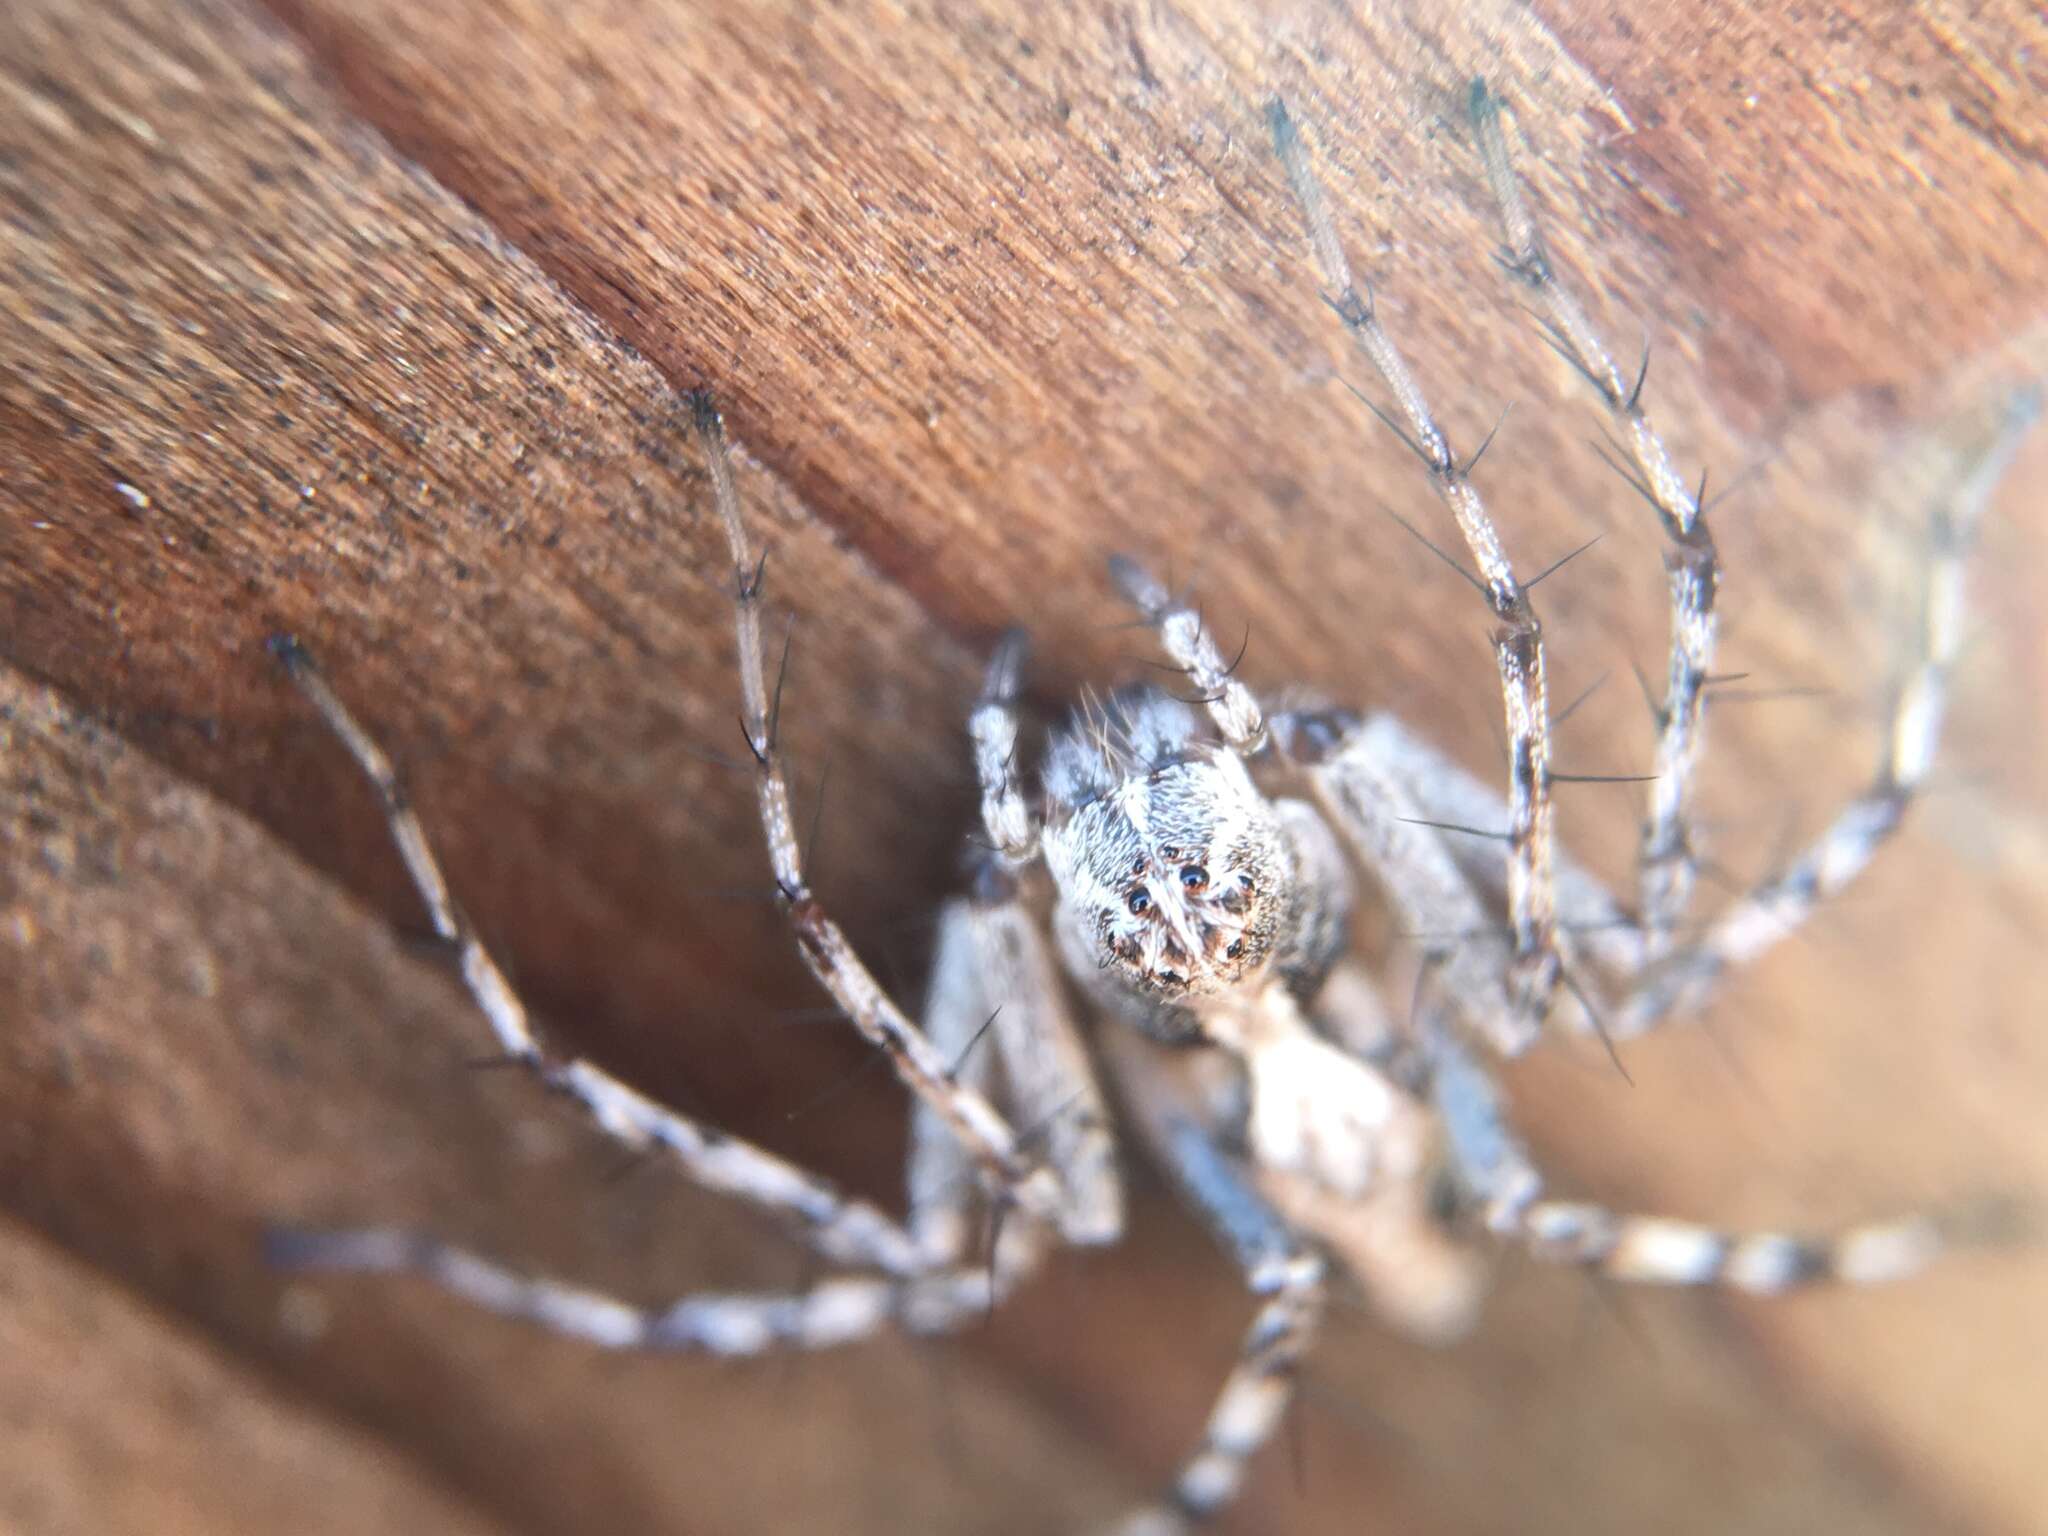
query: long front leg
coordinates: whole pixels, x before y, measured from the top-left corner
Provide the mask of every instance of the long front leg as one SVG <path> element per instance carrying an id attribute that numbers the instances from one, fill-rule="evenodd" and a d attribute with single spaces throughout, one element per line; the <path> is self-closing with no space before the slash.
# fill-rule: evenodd
<path id="1" fill-rule="evenodd" d="M 1653 935 L 1592 877 L 1561 856 L 1558 865 L 1561 917 L 1580 954 L 1625 989 L 1616 1004 L 1602 1007 L 1603 1024 L 1615 1038 L 1629 1038 L 1700 1010 L 1723 975 L 1752 961 L 1803 924 L 1820 905 L 1854 880 L 1897 829 L 1930 772 L 1940 735 L 1948 684 L 1964 635 L 1966 566 L 1976 530 L 2020 443 L 2041 415 L 2042 394 L 2030 389 L 2011 397 L 1989 439 L 1967 458 L 1930 520 L 1927 586 L 1915 662 L 1888 716 L 1880 762 L 1868 788 L 1839 812 L 1821 835 L 1784 870 L 1719 914 L 1696 941 L 1661 954 Z M 1480 890 L 1493 897 L 1503 890 L 1489 846 L 1507 827 L 1510 811 L 1495 792 L 1389 716 L 1376 716 L 1334 738 L 1329 761 L 1361 761 L 1360 774 L 1398 781 L 1403 799 L 1442 835 L 1445 852 Z M 1399 889 L 1405 880 L 1426 896 L 1436 883 L 1403 874 L 1427 863 L 1384 860 L 1379 872 Z M 1468 984 L 1449 989 L 1462 1008 Z"/>
<path id="2" fill-rule="evenodd" d="M 1471 464 L 1456 459 L 1413 374 L 1354 281 L 1300 135 L 1283 104 L 1275 100 L 1268 110 L 1277 150 L 1300 205 L 1329 302 L 1389 388 L 1399 420 L 1383 416 L 1421 461 L 1435 490 L 1453 517 L 1478 569 L 1476 577 L 1466 573 L 1495 617 L 1494 647 L 1504 704 L 1509 770 L 1506 884 L 1513 949 L 1508 976 L 1510 999 L 1522 1034 L 1531 1037 L 1539 1030 L 1565 969 L 1557 925 L 1549 721 L 1541 627 L 1469 475 Z"/>
<path id="3" fill-rule="evenodd" d="M 1645 373 L 1629 384 L 1576 299 L 1556 273 L 1513 167 L 1501 121 L 1501 103 L 1480 80 L 1471 87 L 1470 108 L 1488 178 L 1501 215 L 1505 239 L 1504 268 L 1534 294 L 1556 350 L 1592 385 L 1616 423 L 1633 468 L 1628 479 L 1655 510 L 1664 532 L 1672 614 L 1665 697 L 1657 711 L 1658 737 L 1638 855 L 1639 917 L 1651 955 L 1667 950 L 1689 904 L 1698 873 L 1689 815 L 1691 789 L 1704 742 L 1704 702 L 1716 638 L 1715 602 L 1720 580 L 1718 558 L 1699 494 L 1680 477 L 1641 403 Z"/>

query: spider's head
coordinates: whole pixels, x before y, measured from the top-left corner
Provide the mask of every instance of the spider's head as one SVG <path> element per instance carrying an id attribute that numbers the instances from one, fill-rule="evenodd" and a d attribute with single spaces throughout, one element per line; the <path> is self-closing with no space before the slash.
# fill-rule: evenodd
<path id="1" fill-rule="evenodd" d="M 1210 995 L 1235 986 L 1260 968 L 1272 953 L 1290 897 L 1294 861 L 1278 817 L 1233 752 L 1198 749 L 1179 760 L 1125 778 L 1048 825 L 1044 845 L 1070 939 L 1088 943 L 1099 966 L 1118 973 L 1141 991 L 1167 1000 Z"/>

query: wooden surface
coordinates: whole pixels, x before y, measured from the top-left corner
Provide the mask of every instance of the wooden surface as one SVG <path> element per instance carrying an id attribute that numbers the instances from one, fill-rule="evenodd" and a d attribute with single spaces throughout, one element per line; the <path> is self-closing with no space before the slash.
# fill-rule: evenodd
<path id="1" fill-rule="evenodd" d="M 958 722 L 989 637 L 1028 622 L 1042 702 L 1141 664 L 1099 571 L 1113 548 L 1192 574 L 1218 627 L 1251 633 L 1245 674 L 1399 710 L 1476 767 L 1496 761 L 1483 615 L 1378 509 L 1437 516 L 1416 470 L 1358 406 L 1261 121 L 1276 90 L 1309 125 L 1346 239 L 1456 437 L 1469 446 L 1513 403 L 1480 479 L 1525 570 L 1606 535 L 1541 592 L 1560 699 L 1613 672 L 1561 739 L 1562 767 L 1626 772 L 1649 744 L 1629 665 L 1659 666 L 1663 601 L 1651 521 L 1585 444 L 1596 418 L 1492 269 L 1486 196 L 1459 111 L 1477 69 L 1514 104 L 1540 206 L 1619 352 L 1653 339 L 1651 399 L 1682 463 L 1761 474 L 1721 511 L 1728 670 L 1830 693 L 1720 709 L 1709 773 L 1716 856 L 1748 874 L 1867 774 L 1928 497 L 2005 388 L 2048 370 L 2048 175 L 2038 109 L 2048 37 L 2021 4 L 1922 7 L 1642 9 L 1161 5 L 1020 22 L 1018 10 L 609 5 L 26 1 L 0 25 L 0 1310 L 0 1525 L 24 1531 L 1023 1532 L 1084 1528 L 1149 1486 L 1188 1442 L 1249 1312 L 1225 1260 L 1143 1178 L 1131 1242 L 1061 1264 L 973 1337 L 750 1365 L 600 1358 L 398 1283 L 284 1283 L 257 1256 L 263 1222 L 405 1221 L 638 1296 L 802 1279 L 804 1258 L 758 1221 L 618 1159 L 523 1079 L 464 1070 L 486 1037 L 449 977 L 404 934 L 420 922 L 363 789 L 261 653 L 267 632 L 300 633 L 402 761 L 465 902 L 562 1040 L 869 1193 L 895 1189 L 902 1099 L 817 1005 L 773 913 L 737 748 L 724 570 L 677 392 L 719 392 L 795 645 L 787 719 L 807 804 L 830 769 L 818 847 L 821 887 L 908 995 L 969 802 Z M 1263 1459 L 1235 1532 L 2033 1531 L 2048 1518 L 2038 1408 L 2048 1381 L 2048 1269 L 2031 1251 L 1966 1257 L 1899 1291 L 1763 1303 L 1615 1293 L 1511 1263 L 1476 1339 L 1432 1354 L 1341 1310 L 1286 1448 Z M 2002 497 L 1974 583 L 1979 617 L 1937 791 L 1854 896 L 1730 991 L 1713 1024 L 1632 1048 L 1633 1087 L 1569 1046 L 1512 1073 L 1517 1105 L 1560 1189 L 1727 1222 L 1836 1222 L 1975 1194 L 2048 1192 L 2040 997 L 2048 994 L 2048 630 L 2036 611 L 2048 541 L 2038 437 Z M 1568 834 L 1611 871 L 1626 867 L 1633 792 L 1594 785 L 1566 804 Z"/>

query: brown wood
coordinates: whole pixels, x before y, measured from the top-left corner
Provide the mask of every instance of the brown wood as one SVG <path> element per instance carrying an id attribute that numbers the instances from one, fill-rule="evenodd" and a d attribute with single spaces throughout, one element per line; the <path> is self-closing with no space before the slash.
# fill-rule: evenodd
<path id="1" fill-rule="evenodd" d="M 1041 700 L 1139 667 L 1100 567 L 1120 547 L 1193 575 L 1218 628 L 1251 631 L 1245 675 L 1400 710 L 1473 765 L 1493 762 L 1496 713 L 1478 605 L 1377 510 L 1435 515 L 1417 471 L 1332 377 L 1367 385 L 1322 306 L 1261 118 L 1276 90 L 1309 126 L 1347 240 L 1455 435 L 1469 446 L 1513 402 L 1480 480 L 1527 571 L 1600 532 L 1605 541 L 1540 591 L 1560 699 L 1614 671 L 1562 738 L 1563 767 L 1625 771 L 1648 743 L 1628 666 L 1657 667 L 1664 615 L 1652 524 L 1584 442 L 1598 420 L 1492 269 L 1489 212 L 1459 105 L 1477 68 L 1514 104 L 1541 208 L 1620 352 L 1653 338 L 1651 398 L 1682 462 L 1764 473 L 1723 509 L 1727 670 L 1835 693 L 1719 711 L 1709 772 L 1719 859 L 1750 872 L 1867 774 L 1925 509 L 1953 449 L 2014 379 L 2048 372 L 2048 174 L 2038 122 L 2048 35 L 2020 4 L 1803 14 L 1780 3 L 1681 10 L 1176 5 L 1021 17 L 1013 8 L 611 7 L 30 0 L 0 17 L 0 636 L 7 662 L 0 860 L 0 1520 L 27 1530 L 276 1530 L 290 1494 L 334 1530 L 1065 1531 L 1112 1514 L 1184 1448 L 1250 1311 L 1224 1259 L 1145 1182 L 1132 1242 L 1062 1264 L 972 1339 L 746 1366 L 600 1359 L 399 1284 L 281 1282 L 256 1249 L 265 1221 L 405 1220 L 633 1294 L 801 1280 L 804 1261 L 756 1220 L 617 1159 L 522 1078 L 462 1070 L 486 1038 L 447 976 L 389 929 L 419 922 L 366 793 L 261 653 L 267 632 L 297 631 L 402 760 L 465 902 L 562 1040 L 869 1193 L 895 1188 L 901 1097 L 816 1003 L 771 906 L 738 745 L 723 562 L 677 392 L 708 383 L 726 403 L 778 610 L 797 614 L 788 723 L 808 802 L 830 766 L 818 851 L 823 891 L 908 994 L 969 801 L 958 723 L 989 636 L 1029 623 Z M 1900 1291 L 1763 1303 L 1590 1293 L 1578 1278 L 1511 1265 L 1476 1340 L 1430 1353 L 1341 1318 L 1298 1423 L 1227 1528 L 1244 1531 L 2029 1530 L 2048 1503 L 2037 1435 L 2048 1286 L 2031 1252 L 1967 1257 Z M 1991 525 L 1942 787 L 1855 895 L 1730 992 L 1715 1025 L 1632 1048 L 1633 1089 L 1569 1046 L 1513 1071 L 1517 1106 L 1563 1190 L 1732 1222 L 1840 1221 L 1978 1192 L 2048 1190 L 2040 934 L 2048 924 L 2048 637 L 2033 603 L 2048 544 L 2037 438 Z M 1621 872 L 1633 830 L 1631 791 L 1590 786 L 1565 806 L 1569 835 Z"/>

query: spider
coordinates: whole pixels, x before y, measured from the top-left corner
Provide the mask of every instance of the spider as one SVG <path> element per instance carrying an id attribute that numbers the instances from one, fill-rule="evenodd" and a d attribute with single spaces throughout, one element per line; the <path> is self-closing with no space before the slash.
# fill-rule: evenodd
<path id="1" fill-rule="evenodd" d="M 1548 1198 L 1541 1174 L 1509 1125 L 1482 1053 L 1520 1054 L 1549 1023 L 1616 1041 L 1696 1010 L 1725 974 L 1753 959 L 1851 881 L 1897 827 L 1930 768 L 1961 630 L 1963 565 L 1975 525 L 2039 400 L 2026 396 L 1935 514 L 1919 657 L 1893 707 L 1874 779 L 1792 863 L 1690 936 L 1684 929 L 1698 868 L 1688 802 L 1702 743 L 1720 571 L 1703 492 L 1680 479 L 1641 402 L 1549 261 L 1510 160 L 1498 96 L 1475 81 L 1470 113 L 1505 235 L 1501 262 L 1613 420 L 1633 485 L 1660 517 L 1674 620 L 1633 905 L 1623 903 L 1556 847 L 1542 629 L 1462 463 L 1343 255 L 1297 127 L 1277 101 L 1269 119 L 1331 306 L 1392 394 L 1392 411 L 1371 407 L 1414 453 L 1454 520 L 1477 570 L 1464 573 L 1491 611 L 1510 765 L 1505 801 L 1393 716 L 1261 704 L 1191 609 L 1135 560 L 1112 560 L 1112 580 L 1195 690 L 1191 700 L 1149 684 L 1084 698 L 1049 734 L 1035 788 L 1018 769 L 1024 639 L 999 643 L 967 722 L 983 823 L 960 895 L 944 904 L 921 1022 L 891 1000 L 808 885 L 777 739 L 779 683 L 771 684 L 761 639 L 765 568 L 742 518 L 718 411 L 701 393 L 693 414 L 731 550 L 743 723 L 779 898 L 809 969 L 915 1097 L 906 1218 L 899 1218 L 774 1155 L 663 1107 L 588 1061 L 549 1054 L 503 973 L 460 913 L 390 762 L 296 640 L 279 636 L 273 651 L 376 788 L 400 854 L 503 1052 L 575 1099 L 610 1137 L 668 1155 L 689 1178 L 785 1218 L 838 1273 L 795 1294 L 699 1294 L 653 1309 L 513 1270 L 425 1235 L 384 1228 L 275 1234 L 274 1257 L 295 1267 L 422 1274 L 472 1303 L 608 1347 L 739 1355 L 852 1341 L 891 1325 L 923 1335 L 971 1323 L 1023 1282 L 1051 1243 L 1112 1244 L 1125 1219 L 1113 1125 L 1129 1128 L 1230 1251 L 1260 1306 L 1200 1436 L 1163 1498 L 1124 1523 L 1126 1536 L 1180 1531 L 1223 1508 L 1281 1417 L 1335 1272 L 1351 1278 L 1390 1322 L 1427 1339 L 1455 1336 L 1477 1308 L 1480 1237 L 1629 1281 L 1778 1292 L 1813 1283 L 1890 1281 L 1922 1267 L 1953 1233 L 1927 1216 L 1816 1239 L 1708 1227 Z M 1423 959 L 1413 1008 L 1399 1019 L 1346 942 L 1360 872 L 1410 933 L 1457 937 Z M 994 1213 L 987 1255 L 973 1251 L 980 1218 Z M 1097 1023 L 1084 1035 L 1069 1004 L 1078 996 Z"/>

